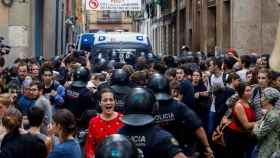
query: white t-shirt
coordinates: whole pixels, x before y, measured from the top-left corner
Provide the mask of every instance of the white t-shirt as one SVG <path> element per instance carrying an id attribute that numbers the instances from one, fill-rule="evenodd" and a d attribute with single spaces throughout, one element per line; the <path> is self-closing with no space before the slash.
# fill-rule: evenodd
<path id="1" fill-rule="evenodd" d="M 238 75 L 239 75 L 242 82 L 246 82 L 246 74 L 248 71 L 248 69 L 243 69 L 236 72 Z"/>
<path id="2" fill-rule="evenodd" d="M 211 81 L 210 85 L 213 87 L 218 87 L 222 88 L 226 86 L 225 85 L 223 79 L 223 73 L 219 76 L 211 75 Z"/>

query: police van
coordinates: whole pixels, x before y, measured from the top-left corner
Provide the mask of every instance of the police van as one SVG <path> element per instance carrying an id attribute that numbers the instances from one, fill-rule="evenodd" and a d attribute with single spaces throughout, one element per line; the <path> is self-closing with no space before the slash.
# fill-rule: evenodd
<path id="1" fill-rule="evenodd" d="M 95 34 L 95 38 L 93 48 L 91 52 L 92 58 L 92 62 L 93 64 L 97 62 L 97 61 L 101 59 L 107 61 L 113 61 L 117 62 L 133 64 L 134 63 L 136 58 L 142 56 L 146 58 L 155 58 L 155 56 L 152 51 L 152 47 L 150 43 L 149 38 L 145 35 L 140 33 L 130 32 L 107 32 L 105 33 L 101 33 Z"/>
<path id="2" fill-rule="evenodd" d="M 77 38 L 76 47 L 77 45 L 77 50 L 80 51 L 86 51 L 91 52 L 91 50 L 92 50 L 95 39 L 95 33 L 84 33 L 80 34 Z"/>

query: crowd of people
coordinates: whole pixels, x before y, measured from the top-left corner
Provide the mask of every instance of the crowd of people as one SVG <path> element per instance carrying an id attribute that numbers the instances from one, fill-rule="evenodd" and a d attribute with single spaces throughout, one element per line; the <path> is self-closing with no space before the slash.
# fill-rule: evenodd
<path id="1" fill-rule="evenodd" d="M 200 53 L 185 53 L 179 57 L 163 56 L 159 59 L 148 59 L 141 55 L 132 63 L 126 63 L 113 60 L 98 59 L 95 65 L 91 64 L 91 57 L 89 53 L 80 53 L 73 48 L 69 48 L 69 53 L 64 56 L 58 56 L 49 60 L 23 59 L 16 59 L 12 65 L 1 68 L 0 79 L 0 158 L 104 158 L 115 157 L 113 158 L 138 157 L 153 158 L 157 157 L 178 158 L 280 158 L 280 73 L 274 72 L 269 67 L 269 55 L 259 55 L 255 54 L 239 55 L 234 49 L 230 49 L 222 56 L 204 56 Z"/>

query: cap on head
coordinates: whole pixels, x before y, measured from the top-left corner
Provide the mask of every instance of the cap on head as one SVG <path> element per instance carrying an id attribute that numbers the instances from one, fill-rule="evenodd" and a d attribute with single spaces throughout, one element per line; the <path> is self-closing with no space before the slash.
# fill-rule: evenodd
<path id="1" fill-rule="evenodd" d="M 264 97 L 270 101 L 274 101 L 272 100 L 276 101 L 280 99 L 280 93 L 277 89 L 270 87 L 266 88 L 265 88 L 263 92 Z"/>

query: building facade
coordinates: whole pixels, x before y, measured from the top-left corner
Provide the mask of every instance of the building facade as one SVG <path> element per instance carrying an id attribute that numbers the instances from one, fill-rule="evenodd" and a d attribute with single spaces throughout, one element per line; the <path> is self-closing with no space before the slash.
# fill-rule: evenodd
<path id="1" fill-rule="evenodd" d="M 193 17 L 195 21 L 192 25 L 193 29 L 201 32 L 193 34 L 192 48 L 196 51 L 201 50 L 207 52 L 224 51 L 230 47 L 235 48 L 238 52 L 242 54 L 254 52 L 260 54 L 267 53 L 271 53 L 273 48 L 277 30 L 280 10 L 276 0 L 265 0 L 267 1 L 259 0 L 254 1 L 252 0 L 197 0 L 195 5 L 193 3 Z"/>
<path id="2" fill-rule="evenodd" d="M 15 2 L 13 0 L 8 6 L 6 3 L 0 2 L 0 36 L 4 37 L 5 39 L 5 43 L 13 47 L 9 55 L 5 55 L 6 61 L 8 63 L 10 63 L 14 58 L 19 57 L 23 57 L 32 56 L 32 45 L 30 41 L 32 40 L 32 31 L 31 33 L 32 27 L 31 8 L 32 7 L 30 2 L 24 0 Z"/>
<path id="3" fill-rule="evenodd" d="M 83 20 L 80 16 L 82 10 L 81 1 L 82 0 L 11 0 L 11 5 L 7 5 L 1 1 L 0 4 L 0 36 L 4 37 L 6 42 L 12 47 L 10 54 L 6 56 L 7 63 L 12 63 L 15 58 L 34 57 L 45 56 L 43 57 L 48 58 L 65 53 L 65 48 L 68 42 L 74 42 L 74 40 L 76 35 L 83 31 Z M 70 22 L 66 23 L 70 20 Z"/>
<path id="4" fill-rule="evenodd" d="M 272 51 L 276 34 L 280 8 L 275 0 L 200 0 L 145 0 L 145 8 L 143 9 L 145 17 L 143 21 L 138 23 L 139 31 L 144 31 L 144 33 L 148 34 L 152 42 L 154 51 L 159 54 L 165 54 L 176 55 L 179 53 L 182 46 L 187 46 L 193 51 L 202 51 L 208 53 L 213 53 L 219 51 L 225 51 L 231 47 L 236 49 L 241 54 L 253 52 L 260 53 L 269 53 Z"/>
<path id="5" fill-rule="evenodd" d="M 108 11 L 87 11 L 86 14 L 86 29 L 88 32 L 107 31 L 123 30 L 126 31 L 134 31 L 132 23 L 132 19 L 129 14 L 128 12 L 124 12 Z"/>

